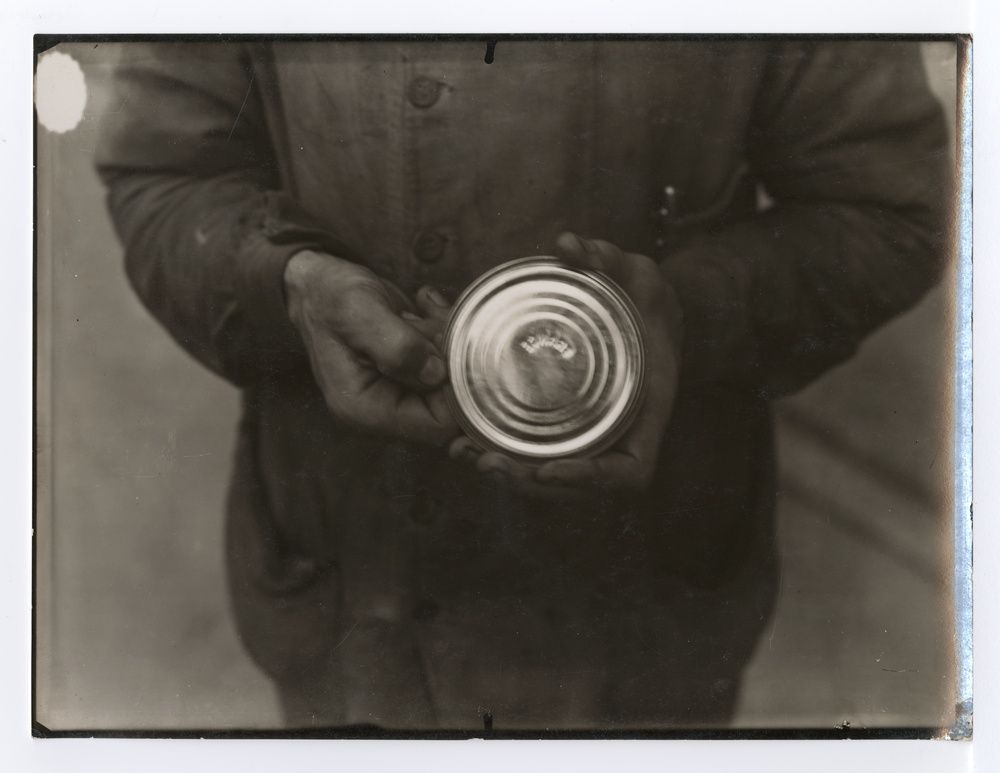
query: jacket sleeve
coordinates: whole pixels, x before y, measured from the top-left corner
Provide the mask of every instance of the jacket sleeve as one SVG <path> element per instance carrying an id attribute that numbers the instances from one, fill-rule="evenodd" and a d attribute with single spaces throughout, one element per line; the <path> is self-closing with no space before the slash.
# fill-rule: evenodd
<path id="1" fill-rule="evenodd" d="M 937 279 L 944 264 L 949 157 L 943 110 L 928 88 L 917 43 L 822 43 L 794 42 L 774 46 L 769 53 L 746 136 L 747 161 L 775 204 L 769 210 L 691 241 L 662 261 L 664 274 L 677 292 L 685 317 L 681 386 L 728 383 L 775 397 L 795 391 L 854 352 L 864 336 L 896 314 L 916 303 Z"/>
<path id="2" fill-rule="evenodd" d="M 127 275 L 144 304 L 186 350 L 218 374 L 237 384 L 243 385 L 306 364 L 302 344 L 285 311 L 283 274 L 288 259 L 300 249 L 321 249 L 348 257 L 335 236 L 322 230 L 282 192 L 262 105 L 259 65 L 242 46 L 216 43 L 127 44 L 114 74 L 110 107 L 102 127 L 97 156 L 98 171 L 107 188 L 109 210 L 124 247 Z"/>

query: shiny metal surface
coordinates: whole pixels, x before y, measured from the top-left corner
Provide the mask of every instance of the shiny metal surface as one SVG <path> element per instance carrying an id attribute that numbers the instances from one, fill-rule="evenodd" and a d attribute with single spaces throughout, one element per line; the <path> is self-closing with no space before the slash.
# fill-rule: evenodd
<path id="1" fill-rule="evenodd" d="M 514 260 L 487 272 L 466 289 L 453 308 L 444 342 L 452 386 L 452 411 L 467 434 L 482 445 L 529 461 L 597 453 L 618 439 L 631 422 L 643 396 L 645 354 L 642 324 L 630 300 L 612 280 L 600 273 L 570 267 L 553 258 L 543 256 Z"/>

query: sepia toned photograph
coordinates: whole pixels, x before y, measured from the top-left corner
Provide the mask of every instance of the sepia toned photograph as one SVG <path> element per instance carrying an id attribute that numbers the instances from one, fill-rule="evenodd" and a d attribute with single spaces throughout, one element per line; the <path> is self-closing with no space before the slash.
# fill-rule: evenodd
<path id="1" fill-rule="evenodd" d="M 195 36 L 35 36 L 35 441 L 33 731 L 37 735 L 388 737 L 971 738 L 968 371 L 968 256 L 960 252 L 971 41 L 957 36 Z"/>

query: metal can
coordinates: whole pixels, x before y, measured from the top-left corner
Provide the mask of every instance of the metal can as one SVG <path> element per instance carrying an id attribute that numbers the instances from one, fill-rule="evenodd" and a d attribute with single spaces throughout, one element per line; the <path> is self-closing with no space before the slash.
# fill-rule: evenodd
<path id="1" fill-rule="evenodd" d="M 644 396 L 645 345 L 643 324 L 631 300 L 615 282 L 601 273 L 569 266 L 552 257 L 540 256 L 515 260 L 498 266 L 475 280 L 462 294 L 453 307 L 445 335 L 445 347 L 451 382 L 451 407 L 460 426 L 479 445 L 527 461 L 538 462 L 558 458 L 594 455 L 614 443 L 627 430 Z"/>

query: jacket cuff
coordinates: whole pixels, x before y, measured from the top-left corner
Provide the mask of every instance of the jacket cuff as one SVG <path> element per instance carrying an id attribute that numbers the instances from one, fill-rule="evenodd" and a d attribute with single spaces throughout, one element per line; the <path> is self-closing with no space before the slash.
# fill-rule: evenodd
<path id="1" fill-rule="evenodd" d="M 315 248 L 307 242 L 275 245 L 261 233 L 249 237 L 244 243 L 241 253 L 241 268 L 236 287 L 236 305 L 254 331 L 249 344 L 255 351 L 249 353 L 249 361 L 254 361 L 261 370 L 277 372 L 304 361 L 305 355 L 304 345 L 300 335 L 287 314 L 284 287 L 284 276 L 286 265 L 293 255 L 302 250 Z"/>
<path id="2" fill-rule="evenodd" d="M 245 232 L 240 247 L 238 276 L 235 287 L 236 313 L 254 330 L 247 344 L 255 350 L 247 353 L 247 362 L 253 362 L 258 370 L 275 374 L 292 367 L 307 365 L 307 359 L 301 335 L 290 319 L 287 310 L 284 276 L 288 262 L 298 252 L 309 250 L 328 253 L 342 258 L 352 259 L 350 252 L 336 237 L 313 224 L 310 218 L 286 194 L 270 192 L 265 195 L 263 204 L 243 225 L 250 226 Z"/>
<path id="3" fill-rule="evenodd" d="M 752 276 L 750 263 L 732 254 L 726 246 L 716 242 L 681 251 L 660 260 L 663 277 L 673 289 L 680 303 L 684 320 L 684 334 L 681 354 L 679 389 L 683 391 L 717 385 L 729 381 L 746 384 L 759 369 L 758 354 L 751 331 L 752 325 L 747 300 L 752 294 Z"/>

